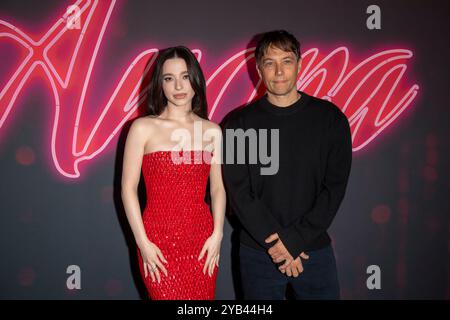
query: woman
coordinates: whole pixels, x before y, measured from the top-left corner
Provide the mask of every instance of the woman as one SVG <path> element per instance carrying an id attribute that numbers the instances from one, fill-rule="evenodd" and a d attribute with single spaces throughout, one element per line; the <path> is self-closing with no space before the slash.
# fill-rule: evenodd
<path id="1" fill-rule="evenodd" d="M 122 181 L 122 197 L 127 217 L 133 232 L 138 248 L 138 256 L 141 273 L 151 299 L 214 299 L 220 249 L 223 231 L 226 197 L 222 180 L 220 163 L 221 155 L 221 131 L 219 126 L 207 120 L 206 86 L 204 77 L 197 60 L 190 50 L 185 47 L 179 46 L 163 50 L 157 58 L 150 82 L 149 92 L 148 115 L 134 121 L 128 134 L 125 148 Z M 147 204 L 141 216 L 137 193 L 137 188 L 142 168 L 147 194 Z M 211 206 L 212 214 L 204 200 L 208 177 L 210 182 Z"/>

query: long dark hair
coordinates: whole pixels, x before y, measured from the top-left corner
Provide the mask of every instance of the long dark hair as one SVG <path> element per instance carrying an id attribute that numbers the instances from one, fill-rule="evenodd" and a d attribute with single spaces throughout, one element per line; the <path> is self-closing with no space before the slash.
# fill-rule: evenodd
<path id="1" fill-rule="evenodd" d="M 154 69 L 150 79 L 149 91 L 147 109 L 148 115 L 158 116 L 163 112 L 168 102 L 163 90 L 162 81 L 163 83 L 162 71 L 164 62 L 169 59 L 174 58 L 180 58 L 184 60 L 187 66 L 187 70 L 189 77 L 190 83 L 195 93 L 192 102 L 192 111 L 201 118 L 208 119 L 207 115 L 206 82 L 202 70 L 194 54 L 187 48 L 183 46 L 169 47 L 161 51 L 156 59 Z"/>

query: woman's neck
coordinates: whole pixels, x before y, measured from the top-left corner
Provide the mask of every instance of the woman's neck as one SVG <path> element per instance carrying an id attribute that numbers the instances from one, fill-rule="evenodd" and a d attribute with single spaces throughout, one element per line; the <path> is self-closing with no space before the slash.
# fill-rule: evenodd
<path id="1" fill-rule="evenodd" d="M 162 111 L 161 117 L 165 119 L 173 120 L 182 122 L 186 122 L 192 120 L 193 112 L 190 104 L 183 106 L 176 106 L 172 105 L 169 103 L 163 112 Z"/>

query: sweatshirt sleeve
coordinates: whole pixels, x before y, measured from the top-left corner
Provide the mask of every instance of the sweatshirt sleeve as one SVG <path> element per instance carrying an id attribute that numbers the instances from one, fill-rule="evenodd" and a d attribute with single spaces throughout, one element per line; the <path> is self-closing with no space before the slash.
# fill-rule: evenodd
<path id="1" fill-rule="evenodd" d="M 309 247 L 312 242 L 329 228 L 336 214 L 343 199 L 345 193 L 350 171 L 352 159 L 352 146 L 351 133 L 348 121 L 345 115 L 339 110 L 327 136 L 328 142 L 328 153 L 325 173 L 321 188 L 314 205 L 311 210 L 304 214 L 301 219 L 297 220 L 294 224 L 282 229 L 279 233 L 280 239 L 294 258 L 298 256 Z"/>
<path id="2" fill-rule="evenodd" d="M 243 226 L 254 239 L 262 246 L 268 250 L 274 243 L 265 244 L 265 239 L 272 234 L 277 232 L 282 229 L 278 222 L 271 213 L 269 209 L 255 194 L 252 185 L 249 164 L 247 163 L 248 147 L 245 148 L 246 160 L 244 164 L 237 163 L 237 145 L 234 140 L 233 130 L 238 129 L 244 129 L 238 119 L 232 119 L 225 125 L 223 135 L 223 177 L 226 188 L 230 206 L 232 210 L 237 216 Z M 234 150 L 233 163 L 227 163 L 227 154 Z M 243 152 L 243 150 L 238 151 Z"/>

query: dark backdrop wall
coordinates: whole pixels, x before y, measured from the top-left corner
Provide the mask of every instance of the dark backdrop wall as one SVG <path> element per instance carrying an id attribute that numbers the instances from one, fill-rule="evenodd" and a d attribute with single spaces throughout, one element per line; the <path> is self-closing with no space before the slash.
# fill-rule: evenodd
<path id="1" fill-rule="evenodd" d="M 222 1 L 1 1 L 0 11 L 0 297 L 4 299 L 137 299 L 145 296 L 135 260 L 135 249 L 120 198 L 120 180 L 124 140 L 130 122 L 142 114 L 147 76 L 158 49 L 183 43 L 195 51 L 208 80 L 209 117 L 218 123 L 230 111 L 263 93 L 255 76 L 252 39 L 257 33 L 282 28 L 290 31 L 301 41 L 303 61 L 298 87 L 310 94 L 333 101 L 345 112 L 352 126 L 354 157 L 347 193 L 331 229 L 337 259 L 343 299 L 372 299 L 449 298 L 449 211 L 448 131 L 449 43 L 448 1 L 270 1 L 266 0 L 230 2 Z M 230 216 L 225 227 L 217 289 L 217 299 L 234 299 L 240 296 L 233 238 L 233 220 Z M 77 265 L 81 271 L 81 290 L 67 289 L 67 267 Z M 367 267 L 377 265 L 381 273 L 381 288 L 373 290 L 367 288 Z M 368 28 L 379 23 L 379 29 Z M 375 11 L 367 10 L 374 3 Z"/>

